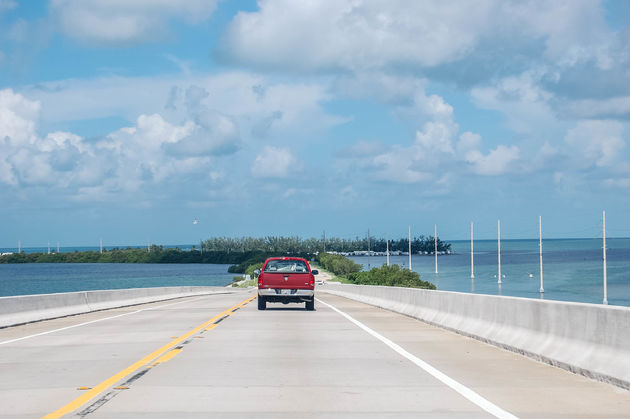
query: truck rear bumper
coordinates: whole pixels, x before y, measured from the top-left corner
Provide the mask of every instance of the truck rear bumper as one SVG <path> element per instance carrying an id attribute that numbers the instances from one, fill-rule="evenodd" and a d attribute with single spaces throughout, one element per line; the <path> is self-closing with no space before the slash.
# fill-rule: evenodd
<path id="1" fill-rule="evenodd" d="M 289 290 L 285 289 L 258 289 L 258 297 L 264 297 L 265 300 L 269 302 L 300 302 L 309 301 L 314 298 L 314 290 L 302 289 L 293 289 Z"/>

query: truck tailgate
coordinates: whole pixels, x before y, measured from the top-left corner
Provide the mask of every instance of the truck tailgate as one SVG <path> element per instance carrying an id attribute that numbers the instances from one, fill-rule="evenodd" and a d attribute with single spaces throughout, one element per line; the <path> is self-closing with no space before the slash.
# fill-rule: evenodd
<path id="1" fill-rule="evenodd" d="M 264 272 L 264 288 L 289 289 L 310 289 L 310 273 L 274 273 Z"/>

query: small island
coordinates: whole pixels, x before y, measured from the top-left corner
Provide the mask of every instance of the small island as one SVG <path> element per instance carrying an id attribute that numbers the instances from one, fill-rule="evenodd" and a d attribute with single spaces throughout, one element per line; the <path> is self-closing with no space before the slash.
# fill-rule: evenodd
<path id="1" fill-rule="evenodd" d="M 384 255 L 387 248 L 387 241 L 382 238 L 369 237 L 349 239 L 341 238 L 313 238 L 303 239 L 299 237 L 268 236 L 263 238 L 247 237 L 236 238 L 226 237 L 216 237 L 204 240 L 199 248 L 193 246 L 192 250 L 184 250 L 180 248 L 167 248 L 156 245 L 140 248 L 116 248 L 93 251 L 58 252 L 10 253 L 0 255 L 0 263 L 205 263 L 234 265 L 229 272 L 244 273 L 248 266 L 264 261 L 269 256 L 298 256 L 311 260 L 321 253 L 327 253 L 345 255 Z M 411 249 L 413 254 L 433 254 L 436 241 L 433 236 L 422 236 L 412 238 Z M 407 238 L 389 241 L 389 254 L 408 254 L 409 242 Z M 450 253 L 451 245 L 437 238 L 437 249 L 439 253 L 446 254 Z"/>
<path id="2" fill-rule="evenodd" d="M 362 271 L 362 266 L 347 258 L 346 255 L 382 255 L 388 248 L 392 255 L 407 253 L 409 246 L 409 239 L 390 240 L 388 245 L 387 240 L 369 237 L 350 239 L 330 238 L 325 240 L 316 238 L 304 239 L 297 237 L 280 237 L 268 236 L 263 238 L 245 237 L 239 238 L 217 237 L 203 241 L 199 249 L 184 250 L 180 248 L 167 248 L 155 245 L 144 248 L 117 248 L 94 251 L 14 253 L 0 255 L 0 263 L 133 263 L 174 264 L 192 263 L 205 264 L 229 264 L 228 272 L 253 275 L 254 270 L 261 267 L 263 261 L 272 256 L 298 256 L 317 263 L 334 274 L 340 281 L 355 284 L 380 285 L 435 289 L 433 284 L 421 280 L 419 274 L 396 265 L 374 268 L 369 271 Z M 438 253 L 450 254 L 451 245 L 433 237 L 418 236 L 411 241 L 412 254 L 433 254 L 437 243 Z"/>

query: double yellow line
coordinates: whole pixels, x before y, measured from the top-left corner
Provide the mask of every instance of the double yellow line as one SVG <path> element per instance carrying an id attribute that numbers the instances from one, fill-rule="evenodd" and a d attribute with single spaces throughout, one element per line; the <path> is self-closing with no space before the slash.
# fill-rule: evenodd
<path id="1" fill-rule="evenodd" d="M 121 371 L 110 377 L 61 408 L 43 417 L 46 419 L 60 418 L 64 415 L 72 412 L 88 402 L 93 398 L 104 391 L 117 382 L 140 368 L 146 365 L 156 358 L 162 355 L 189 337 L 199 332 L 205 328 L 209 328 L 217 320 L 233 314 L 233 311 L 247 304 L 256 298 L 256 296 L 249 298 L 226 310 L 200 325 L 194 329 L 175 339 Z"/>

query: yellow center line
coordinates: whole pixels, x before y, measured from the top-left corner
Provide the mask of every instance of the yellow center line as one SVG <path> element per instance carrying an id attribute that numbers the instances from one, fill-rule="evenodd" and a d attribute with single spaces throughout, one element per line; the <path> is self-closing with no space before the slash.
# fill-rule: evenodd
<path id="1" fill-rule="evenodd" d="M 157 364 L 167 362 L 182 351 L 182 349 L 172 349 L 164 354 L 159 358 L 155 361 L 154 365 Z"/>
<path id="2" fill-rule="evenodd" d="M 207 327 L 216 320 L 222 317 L 235 308 L 240 307 L 256 298 L 254 296 L 226 310 L 192 330 L 165 345 L 148 355 L 121 371 L 110 377 L 61 408 L 45 416 L 44 419 L 49 419 L 58 418 L 77 409 L 108 388 L 120 380 L 163 354 L 187 338 Z"/>

